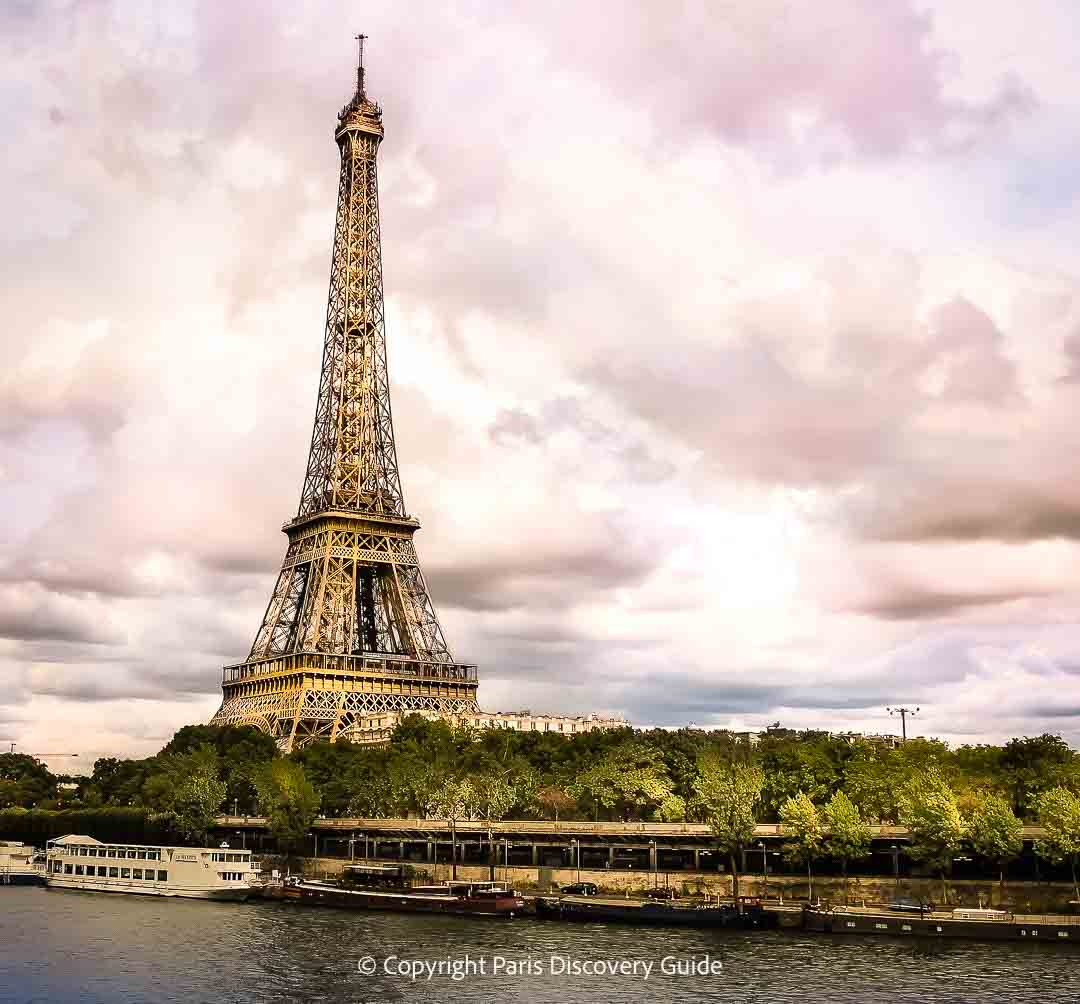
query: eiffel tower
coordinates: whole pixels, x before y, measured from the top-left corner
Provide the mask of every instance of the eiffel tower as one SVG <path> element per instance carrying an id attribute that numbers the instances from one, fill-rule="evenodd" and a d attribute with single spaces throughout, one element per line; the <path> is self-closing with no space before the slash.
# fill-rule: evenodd
<path id="1" fill-rule="evenodd" d="M 335 137 L 340 153 L 340 175 L 321 373 L 309 457 L 297 515 L 282 527 L 290 542 L 261 624 L 245 662 L 223 668 L 223 701 L 211 724 L 248 724 L 273 735 L 284 752 L 317 740 L 356 739 L 364 717 L 383 712 L 429 711 L 444 715 L 476 714 L 477 668 L 453 662 L 412 544 L 419 522 L 406 513 L 393 433 L 385 338 L 383 285 L 376 159 L 383 133 L 382 110 L 366 95 L 361 35 L 360 49 L 356 94 L 339 114 Z"/>

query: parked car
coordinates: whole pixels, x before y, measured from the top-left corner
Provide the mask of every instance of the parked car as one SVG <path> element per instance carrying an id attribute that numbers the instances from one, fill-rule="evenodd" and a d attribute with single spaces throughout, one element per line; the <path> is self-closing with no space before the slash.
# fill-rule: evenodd
<path id="1" fill-rule="evenodd" d="M 581 882 L 562 887 L 561 892 L 568 895 L 589 896 L 596 896 L 599 890 L 595 884 L 586 882 Z"/>
<path id="2" fill-rule="evenodd" d="M 676 895 L 674 889 L 666 888 L 654 888 L 646 891 L 642 894 L 644 899 L 655 900 L 661 900 L 665 901 L 674 899 Z"/>
<path id="3" fill-rule="evenodd" d="M 934 904 L 929 902 L 923 901 L 911 896 L 898 896 L 886 906 L 891 911 L 921 913 L 919 914 L 933 912 L 934 908 Z"/>

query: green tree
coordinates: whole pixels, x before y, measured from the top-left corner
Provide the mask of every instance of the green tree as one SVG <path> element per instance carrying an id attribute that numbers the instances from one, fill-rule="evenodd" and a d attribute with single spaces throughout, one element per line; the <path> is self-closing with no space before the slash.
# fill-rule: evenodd
<path id="1" fill-rule="evenodd" d="M 944 743 L 925 739 L 913 739 L 894 748 L 880 743 L 863 740 L 855 742 L 850 761 L 846 764 L 842 786 L 852 800 L 859 808 L 864 818 L 881 823 L 898 823 L 900 814 L 900 795 L 909 780 L 933 770 L 947 780 L 955 770 L 949 750 Z"/>
<path id="2" fill-rule="evenodd" d="M 779 819 L 780 806 L 803 791 L 816 803 L 824 802 L 838 786 L 844 764 L 852 755 L 851 745 L 823 733 L 808 733 L 789 735 L 785 733 L 767 733 L 760 741 L 756 749 L 756 759 L 765 776 L 762 800 L 762 817 Z"/>
<path id="3" fill-rule="evenodd" d="M 447 821 L 451 827 L 451 848 L 452 878 L 456 880 L 458 859 L 457 846 L 457 822 L 471 816 L 477 799 L 477 793 L 469 778 L 445 776 L 438 784 L 432 786 L 433 795 L 429 807 L 431 814 Z"/>
<path id="4" fill-rule="evenodd" d="M 784 827 L 785 840 L 783 852 L 786 859 L 794 863 L 805 865 L 807 869 L 809 886 L 809 898 L 813 902 L 812 862 L 821 855 L 823 839 L 822 825 L 818 810 L 811 799 L 804 793 L 800 792 L 795 796 L 787 799 L 780 808 L 780 819 Z"/>
<path id="5" fill-rule="evenodd" d="M 409 796 L 400 772 L 393 770 L 387 750 L 374 747 L 363 747 L 365 755 L 354 760 L 348 768 L 341 784 L 347 796 L 345 811 L 349 816 L 373 818 L 387 817 L 400 811 Z"/>
<path id="6" fill-rule="evenodd" d="M 177 753 L 159 757 L 155 762 L 157 769 L 143 785 L 144 802 L 170 816 L 177 830 L 186 838 L 205 844 L 208 830 L 213 826 L 226 795 L 227 788 L 221 777 L 221 762 L 216 750 L 208 744 L 203 744 L 185 753 Z"/>
<path id="7" fill-rule="evenodd" d="M 939 873 L 942 882 L 943 900 L 947 903 L 948 895 L 946 877 L 966 835 L 966 830 L 954 792 L 936 767 L 922 773 L 913 775 L 902 788 L 898 799 L 900 823 L 908 828 L 911 841 L 910 853 L 913 859 L 924 863 Z"/>
<path id="8" fill-rule="evenodd" d="M 269 761 L 256 771 L 253 779 L 257 791 L 260 810 L 267 817 L 270 831 L 287 852 L 292 852 L 309 830 L 319 810 L 320 797 L 308 779 L 301 765 L 285 757 Z"/>
<path id="9" fill-rule="evenodd" d="M 160 768 L 156 758 L 137 760 L 110 758 L 101 758 L 95 761 L 90 784 L 96 795 L 91 796 L 91 801 L 99 800 L 105 804 L 117 806 L 130 806 L 142 804 L 142 789 L 148 778 Z"/>
<path id="10" fill-rule="evenodd" d="M 762 771 L 750 763 L 728 760 L 712 752 L 702 755 L 698 762 L 698 777 L 694 785 L 695 803 L 713 832 L 719 850 L 728 855 L 733 879 L 733 895 L 738 910 L 743 910 L 739 894 L 739 859 L 744 849 L 753 840 L 764 779 Z"/>
<path id="11" fill-rule="evenodd" d="M 12 753 L 0 754 L 0 808 L 16 807 L 31 808 L 44 801 L 57 799 L 57 779 L 43 763 L 28 755 Z"/>
<path id="12" fill-rule="evenodd" d="M 1080 886 L 1077 881 L 1077 865 L 1080 858 L 1080 799 L 1071 791 L 1061 786 L 1044 792 L 1036 797 L 1034 804 L 1038 822 L 1045 830 L 1045 835 L 1035 842 L 1035 851 L 1042 858 L 1054 864 L 1068 863 L 1071 870 L 1075 898 L 1080 901 Z"/>
<path id="13" fill-rule="evenodd" d="M 846 900 L 848 887 L 848 865 L 850 861 L 864 859 L 870 855 L 872 834 L 870 827 L 862 818 L 857 808 L 843 791 L 837 791 L 825 806 L 823 812 L 826 827 L 825 844 L 828 854 L 841 862 Z"/>
<path id="14" fill-rule="evenodd" d="M 293 753 L 290 758 L 302 766 L 306 775 L 321 796 L 321 812 L 327 816 L 338 816 L 347 811 L 356 794 L 355 787 L 366 763 L 375 751 L 372 747 L 343 742 L 331 743 L 325 741 L 313 743 Z"/>
<path id="15" fill-rule="evenodd" d="M 1012 798 L 1014 810 L 1021 819 L 1030 818 L 1037 812 L 1036 802 L 1040 794 L 1056 787 L 1066 787 L 1075 790 L 1077 786 L 1077 755 L 1058 735 L 1044 734 L 1036 737 L 1013 738 L 1001 752 L 999 767 Z"/>
<path id="16" fill-rule="evenodd" d="M 989 794 L 1003 797 L 1011 802 L 1012 790 L 1001 766 L 1003 747 L 984 745 L 960 745 L 951 756 L 957 772 L 953 782 L 962 812 L 969 815 L 975 811 L 985 796 Z"/>
<path id="17" fill-rule="evenodd" d="M 993 794 L 985 794 L 976 804 L 969 818 L 968 831 L 969 841 L 975 854 L 998 867 L 1000 885 L 999 898 L 1004 899 L 1005 870 L 1009 862 L 1015 860 L 1023 850 L 1022 822 L 1016 817 L 1008 800 Z"/>
<path id="18" fill-rule="evenodd" d="M 640 742 L 625 742 L 611 750 L 598 762 L 579 773 L 569 789 L 570 793 L 595 807 L 614 810 L 618 818 L 625 820 L 643 811 L 656 811 L 671 799 L 674 791 L 660 752 L 656 748 Z"/>

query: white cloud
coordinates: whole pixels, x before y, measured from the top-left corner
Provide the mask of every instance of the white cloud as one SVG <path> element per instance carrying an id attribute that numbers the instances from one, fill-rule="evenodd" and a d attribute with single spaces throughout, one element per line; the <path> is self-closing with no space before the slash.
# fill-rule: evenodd
<path id="1" fill-rule="evenodd" d="M 1075 560 L 1080 492 L 1074 473 L 1076 393 L 1066 341 L 1080 330 L 1075 184 L 1054 166 L 1078 141 L 1068 8 L 1045 1 L 1022 25 L 1007 11 L 838 0 L 812 10 L 743 3 L 714 18 L 647 5 L 618 20 L 509 8 L 492 20 L 424 6 L 407 34 L 389 3 L 371 8 L 369 88 L 386 107 L 387 136 L 380 161 L 390 363 L 405 497 L 426 525 L 417 542 L 455 654 L 480 664 L 486 705 L 625 712 L 640 721 L 833 724 L 881 730 L 884 704 L 921 700 L 926 728 L 961 737 L 1080 727 L 1070 705 L 1080 574 Z M 242 659 L 262 611 L 300 485 L 317 377 L 336 184 L 333 122 L 351 81 L 345 4 L 318 5 L 249 19 L 241 8 L 38 8 L 5 12 L 0 111 L 10 140 L 0 187 L 16 204 L 1 242 L 5 367 L 0 373 L 0 628 L 0 666 L 16 680 L 0 716 L 20 743 L 51 744 L 77 729 L 97 751 L 150 751 L 175 728 L 212 712 L 222 662 Z"/>

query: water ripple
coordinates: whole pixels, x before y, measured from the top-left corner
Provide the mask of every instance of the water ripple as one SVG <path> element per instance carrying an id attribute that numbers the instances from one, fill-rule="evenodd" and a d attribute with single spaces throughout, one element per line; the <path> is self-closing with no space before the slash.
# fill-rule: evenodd
<path id="1" fill-rule="evenodd" d="M 620 1004 L 633 1001 L 804 1004 L 808 999 L 839 1004 L 873 1004 L 905 1000 L 937 1004 L 1019 1004 L 1080 1000 L 1076 947 L 1038 944 L 916 943 L 869 937 L 834 938 L 774 932 L 746 933 L 645 929 L 613 925 L 569 925 L 520 919 L 509 922 L 303 909 L 281 904 L 222 904 L 6 887 L 0 894 L 0 1002 L 56 1004 L 226 1004 L 407 1002 L 413 1004 L 451 1000 L 465 1004 L 523 1000 L 538 1004 Z M 445 974 L 415 981 L 399 975 L 361 975 L 356 962 L 365 956 L 430 961 L 484 958 L 489 969 L 495 956 L 519 962 L 521 973 L 471 975 L 457 982 Z M 552 959 L 637 961 L 655 966 L 649 980 L 638 975 L 553 974 Z M 719 975 L 662 975 L 657 968 L 662 958 L 720 960 Z"/>

